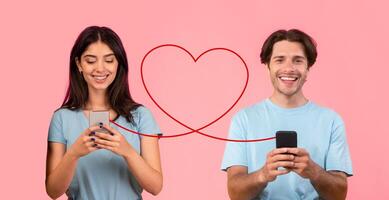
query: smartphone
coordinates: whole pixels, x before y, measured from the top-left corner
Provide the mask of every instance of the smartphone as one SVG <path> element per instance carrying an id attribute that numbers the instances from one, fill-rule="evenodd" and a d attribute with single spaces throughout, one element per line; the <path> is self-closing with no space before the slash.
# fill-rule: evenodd
<path id="1" fill-rule="evenodd" d="M 284 148 L 282 147 L 296 148 L 297 146 L 297 135 L 296 131 L 277 131 L 276 134 L 276 148 Z"/>
<path id="2" fill-rule="evenodd" d="M 99 123 L 108 124 L 109 124 L 109 111 L 90 111 L 89 116 L 89 127 L 95 126 L 99 126 Z M 95 131 L 99 132 L 108 133 L 110 132 L 104 128 L 102 128 Z"/>

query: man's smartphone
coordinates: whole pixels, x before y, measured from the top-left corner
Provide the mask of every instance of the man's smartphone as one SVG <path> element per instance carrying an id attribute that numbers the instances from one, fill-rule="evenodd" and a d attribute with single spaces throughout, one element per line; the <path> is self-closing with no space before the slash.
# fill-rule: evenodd
<path id="1" fill-rule="evenodd" d="M 99 126 L 101 122 L 102 123 L 105 124 L 109 124 L 109 111 L 90 111 L 89 116 L 89 127 L 95 126 Z M 109 133 L 109 131 L 104 128 L 100 128 L 102 129 L 98 129 L 97 132 Z"/>
<path id="2" fill-rule="evenodd" d="M 276 148 L 282 148 L 286 147 L 291 148 L 296 148 L 297 146 L 297 135 L 296 131 L 277 131 L 276 134 Z"/>

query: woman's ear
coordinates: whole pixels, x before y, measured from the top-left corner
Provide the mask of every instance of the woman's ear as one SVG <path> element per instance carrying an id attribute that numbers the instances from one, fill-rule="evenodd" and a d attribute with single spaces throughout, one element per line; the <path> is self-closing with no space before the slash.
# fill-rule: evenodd
<path id="1" fill-rule="evenodd" d="M 78 57 L 76 57 L 75 60 L 75 62 L 77 66 L 80 73 L 82 72 L 82 68 Z"/>

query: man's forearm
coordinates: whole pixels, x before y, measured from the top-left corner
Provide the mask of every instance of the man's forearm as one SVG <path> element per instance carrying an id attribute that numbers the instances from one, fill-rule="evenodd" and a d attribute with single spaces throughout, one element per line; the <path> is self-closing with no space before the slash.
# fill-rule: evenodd
<path id="1" fill-rule="evenodd" d="M 231 199 L 232 200 L 247 200 L 251 199 L 255 197 L 262 192 L 265 187 L 266 187 L 267 183 L 259 178 L 259 175 L 260 171 L 257 171 L 250 174 L 238 174 L 234 176 L 229 178 L 228 183 L 228 192 Z"/>
<path id="2" fill-rule="evenodd" d="M 320 168 L 316 177 L 317 178 L 311 179 L 311 182 L 313 186 L 316 190 L 321 198 L 325 199 L 338 200 L 343 200 L 346 198 L 347 190 L 347 179 L 346 175 L 342 172 L 328 172 L 321 168 Z"/>

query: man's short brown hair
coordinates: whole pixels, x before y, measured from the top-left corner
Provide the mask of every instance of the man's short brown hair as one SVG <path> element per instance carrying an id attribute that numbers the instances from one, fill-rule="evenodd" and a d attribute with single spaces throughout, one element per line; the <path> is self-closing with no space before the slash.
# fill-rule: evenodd
<path id="1" fill-rule="evenodd" d="M 264 43 L 262 47 L 261 54 L 260 53 L 261 62 L 264 64 L 269 64 L 271 57 L 273 49 L 274 44 L 280 41 L 286 40 L 292 42 L 297 42 L 303 45 L 305 54 L 306 58 L 307 56 L 308 65 L 308 69 L 315 63 L 317 56 L 316 43 L 312 37 L 302 31 L 301 31 L 297 29 L 291 29 L 289 30 L 280 30 L 276 31 L 269 36 Z"/>

